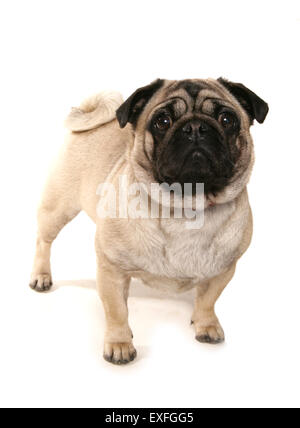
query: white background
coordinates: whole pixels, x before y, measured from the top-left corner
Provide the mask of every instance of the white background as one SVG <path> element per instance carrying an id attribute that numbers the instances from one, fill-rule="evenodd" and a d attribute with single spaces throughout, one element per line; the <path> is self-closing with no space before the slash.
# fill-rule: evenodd
<path id="1" fill-rule="evenodd" d="M 146 407 L 150 406 L 193 407 L 299 407 L 300 364 L 299 265 L 299 36 L 300 14 L 294 1 L 168 1 L 75 1 L 10 1 L 0 5 L 1 78 L 0 83 L 1 151 L 1 224 L 0 347 L 0 406 L 51 406 Z M 65 228 L 53 246 L 52 269 L 55 282 L 54 291 L 41 296 L 28 288 L 36 232 L 35 213 L 41 189 L 50 161 L 57 152 L 64 137 L 63 121 L 71 106 L 77 105 L 88 95 L 107 89 L 120 90 L 126 98 L 138 87 L 158 78 L 220 77 L 244 83 L 269 103 L 270 111 L 265 124 L 252 127 L 256 151 L 256 163 L 249 190 L 254 216 L 254 236 L 252 245 L 239 263 L 236 275 L 218 302 L 217 311 L 227 336 L 226 345 L 213 347 L 196 342 L 189 323 L 192 310 L 192 295 L 159 298 L 158 294 L 137 284 L 133 288 L 129 302 L 131 323 L 138 352 L 137 361 L 125 367 L 115 367 L 102 360 L 104 321 L 102 306 L 95 289 L 94 226 L 83 213 Z"/>

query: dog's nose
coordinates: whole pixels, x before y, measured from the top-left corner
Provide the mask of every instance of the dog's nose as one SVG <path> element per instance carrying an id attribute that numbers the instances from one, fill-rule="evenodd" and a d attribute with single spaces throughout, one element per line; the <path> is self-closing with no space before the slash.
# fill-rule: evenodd
<path id="1" fill-rule="evenodd" d="M 205 121 L 199 120 L 193 120 L 188 122 L 182 127 L 182 131 L 186 136 L 187 134 L 189 141 L 194 141 L 203 136 L 209 130 L 209 126 Z"/>

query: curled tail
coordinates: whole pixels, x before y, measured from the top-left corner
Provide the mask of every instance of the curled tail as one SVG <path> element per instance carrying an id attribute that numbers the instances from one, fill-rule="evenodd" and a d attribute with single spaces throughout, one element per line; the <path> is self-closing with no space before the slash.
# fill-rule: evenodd
<path id="1" fill-rule="evenodd" d="M 123 102 L 123 99 L 121 94 L 117 92 L 102 92 L 87 99 L 81 104 L 79 108 L 72 108 L 72 109 L 65 122 L 65 126 L 72 132 L 80 132 L 94 129 L 112 120 L 116 117 L 116 111 Z"/>

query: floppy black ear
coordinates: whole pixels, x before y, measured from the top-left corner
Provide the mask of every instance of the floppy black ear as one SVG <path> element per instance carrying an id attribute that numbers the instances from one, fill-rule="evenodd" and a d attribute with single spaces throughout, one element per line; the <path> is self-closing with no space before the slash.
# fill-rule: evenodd
<path id="1" fill-rule="evenodd" d="M 117 109 L 116 114 L 119 123 L 121 128 L 125 127 L 127 123 L 135 124 L 140 114 L 147 103 L 156 91 L 162 86 L 164 81 L 160 79 L 158 79 L 148 85 L 138 89 Z"/>
<path id="2" fill-rule="evenodd" d="M 242 84 L 238 83 L 231 82 L 223 78 L 219 78 L 218 81 L 229 90 L 234 97 L 238 100 L 241 105 L 246 111 L 249 116 L 252 123 L 255 118 L 259 123 L 263 123 L 266 117 L 269 110 L 268 104 L 259 97 L 253 92 Z"/>

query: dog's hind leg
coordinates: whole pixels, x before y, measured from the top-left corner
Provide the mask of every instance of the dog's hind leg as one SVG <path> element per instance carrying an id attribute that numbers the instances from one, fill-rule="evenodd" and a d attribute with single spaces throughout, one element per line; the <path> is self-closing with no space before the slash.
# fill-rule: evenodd
<path id="1" fill-rule="evenodd" d="M 60 181 L 59 186 L 56 185 L 57 181 L 53 177 L 47 184 L 38 212 L 38 230 L 34 263 L 30 283 L 31 288 L 39 292 L 48 291 L 52 285 L 52 281 L 50 265 L 50 256 L 51 246 L 61 229 L 75 217 L 81 210 L 78 203 L 78 198 L 76 194 L 76 190 L 62 184 Z"/>

